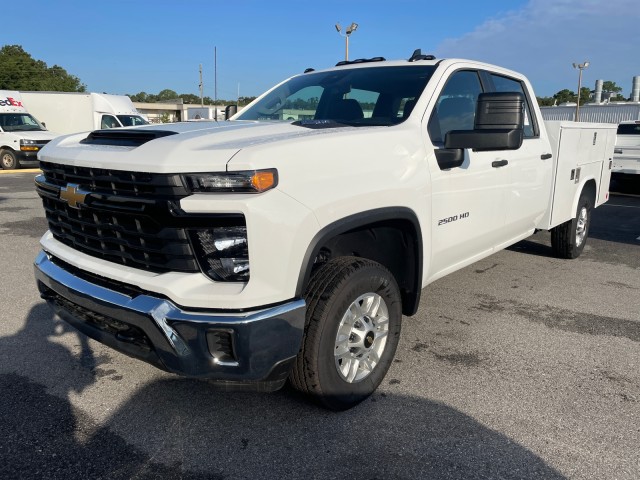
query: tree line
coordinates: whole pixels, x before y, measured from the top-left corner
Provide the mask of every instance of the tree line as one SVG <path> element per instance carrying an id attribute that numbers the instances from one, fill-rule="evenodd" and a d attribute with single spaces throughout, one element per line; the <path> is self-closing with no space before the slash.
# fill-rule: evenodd
<path id="1" fill-rule="evenodd" d="M 57 65 L 49 66 L 43 61 L 35 59 L 19 45 L 4 45 L 0 50 L 0 89 L 9 90 L 42 91 L 85 92 L 87 87 L 77 77 L 70 74 L 63 68 Z"/>
<path id="2" fill-rule="evenodd" d="M 560 105 L 563 103 L 577 103 L 577 93 L 568 89 L 564 89 L 549 97 L 537 97 L 537 99 L 539 106 L 549 106 Z M 610 101 L 622 101 L 631 100 L 624 97 L 620 92 L 624 89 L 612 81 L 603 81 L 603 94 L 609 97 Z M 593 92 L 589 87 L 581 87 L 580 92 L 580 106 L 591 101 L 591 97 Z"/>
<path id="3" fill-rule="evenodd" d="M 175 103 L 181 101 L 185 104 L 201 104 L 201 99 L 198 95 L 187 93 L 183 93 L 179 94 L 173 90 L 169 89 L 165 89 L 156 94 L 151 94 L 143 91 L 135 94 L 127 94 L 133 102 L 152 103 L 164 102 Z M 231 100 L 225 100 L 219 99 L 216 101 L 208 96 L 203 96 L 202 103 L 205 105 L 233 105 L 238 104 L 241 106 L 247 105 L 257 97 L 250 97 L 242 96 L 237 99 Z"/>

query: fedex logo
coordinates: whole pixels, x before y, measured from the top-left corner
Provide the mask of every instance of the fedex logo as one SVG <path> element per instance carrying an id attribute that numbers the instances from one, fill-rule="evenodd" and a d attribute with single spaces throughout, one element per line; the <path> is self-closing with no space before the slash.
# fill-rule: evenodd
<path id="1" fill-rule="evenodd" d="M 22 102 L 18 101 L 11 97 L 7 97 L 6 99 L 0 99 L 0 106 L 6 106 L 23 107 L 23 106 Z"/>

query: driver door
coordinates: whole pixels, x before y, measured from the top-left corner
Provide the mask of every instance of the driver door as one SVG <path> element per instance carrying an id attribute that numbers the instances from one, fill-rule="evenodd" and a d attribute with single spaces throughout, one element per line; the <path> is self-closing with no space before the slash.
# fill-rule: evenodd
<path id="1" fill-rule="evenodd" d="M 500 231 L 505 219 L 504 191 L 506 178 L 505 170 L 491 164 L 499 159 L 497 152 L 475 152 L 467 148 L 464 152 L 464 163 L 458 168 L 444 169 L 439 165 L 435 153 L 428 158 L 431 180 L 432 194 L 431 198 L 432 224 L 431 260 L 428 274 L 430 278 L 442 276 L 491 253 L 500 239 Z M 472 70 L 458 70 L 449 77 L 439 94 L 427 124 L 428 140 L 436 149 L 443 148 L 446 133 L 451 130 L 473 130 L 478 95 L 484 91 L 478 71 Z"/>

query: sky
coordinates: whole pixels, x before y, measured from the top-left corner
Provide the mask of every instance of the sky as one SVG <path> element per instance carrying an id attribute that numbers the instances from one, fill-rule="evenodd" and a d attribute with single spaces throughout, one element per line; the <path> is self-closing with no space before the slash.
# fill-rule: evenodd
<path id="1" fill-rule="evenodd" d="M 597 79 L 614 80 L 628 97 L 633 76 L 640 75 L 640 57 L 637 46 L 637 34 L 640 24 L 640 0 L 390 0 L 327 0 L 319 1 L 295 0 L 207 0 L 112 0 L 104 2 L 68 0 L 31 0 L 15 10 L 4 8 L 0 44 L 20 45 L 36 59 L 61 66 L 84 82 L 88 91 L 118 94 L 153 93 L 166 89 L 199 95 L 199 67 L 202 63 L 204 95 L 216 98 L 215 69 L 217 63 L 217 99 L 232 99 L 238 96 L 256 96 L 285 78 L 309 68 L 327 68 L 344 59 L 345 42 L 333 25 L 359 24 L 349 41 L 349 59 L 383 56 L 388 59 L 407 59 L 417 47 L 440 58 L 467 58 L 496 64 L 527 74 L 538 96 L 549 96 L 565 88 L 577 91 L 578 73 L 571 63 L 591 62 L 583 74 L 583 85 L 593 89 Z"/>

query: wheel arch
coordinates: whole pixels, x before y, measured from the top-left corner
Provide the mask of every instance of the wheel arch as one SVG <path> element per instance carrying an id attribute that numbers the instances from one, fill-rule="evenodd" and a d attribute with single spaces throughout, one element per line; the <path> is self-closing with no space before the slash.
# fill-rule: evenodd
<path id="1" fill-rule="evenodd" d="M 422 284 L 423 254 L 422 234 L 419 221 L 414 211 L 405 207 L 388 207 L 358 213 L 338 220 L 324 227 L 315 235 L 307 249 L 302 263 L 295 294 L 301 298 L 314 270 L 332 258 L 349 255 L 370 259 L 383 265 L 393 274 L 400 288 L 402 300 L 402 311 L 404 315 L 413 315 L 417 310 L 420 298 Z"/>
<path id="2" fill-rule="evenodd" d="M 582 187 L 578 192 L 574 200 L 573 211 L 575 212 L 577 211 L 578 203 L 583 194 L 587 195 L 590 201 L 591 208 L 595 208 L 597 196 L 597 184 L 594 178 L 590 178 L 586 180 Z"/>

